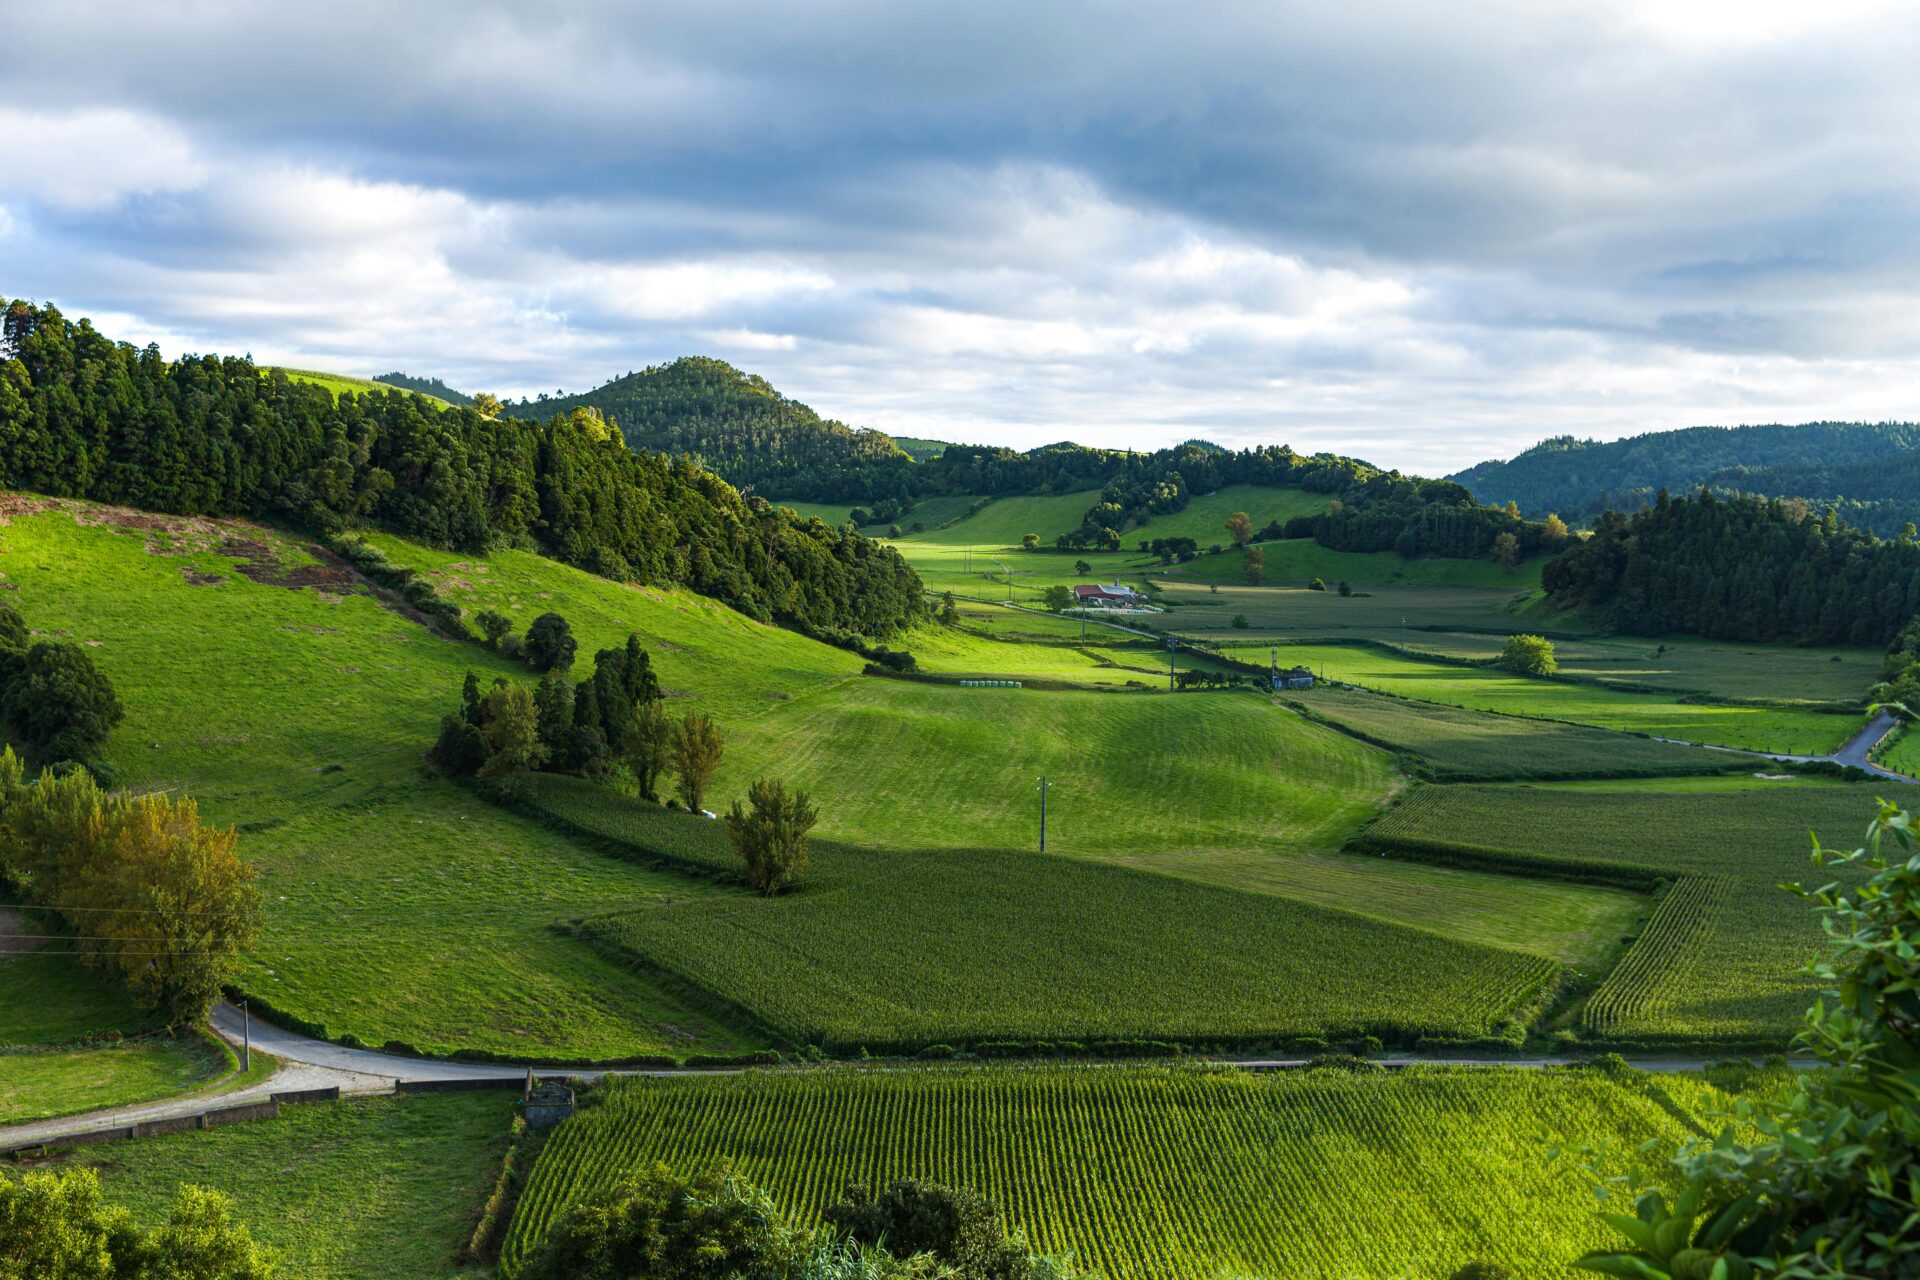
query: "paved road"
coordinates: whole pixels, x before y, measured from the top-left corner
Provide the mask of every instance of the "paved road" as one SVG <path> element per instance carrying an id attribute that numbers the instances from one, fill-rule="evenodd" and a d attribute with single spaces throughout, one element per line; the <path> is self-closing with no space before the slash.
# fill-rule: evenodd
<path id="1" fill-rule="evenodd" d="M 1891 712 L 1881 710 L 1836 752 L 1826 755 L 1802 755 L 1761 752 L 1667 738 L 1656 738 L 1657 741 L 1791 763 L 1830 763 L 1853 767 L 1886 779 L 1905 782 L 1920 781 L 1878 765 L 1869 759 L 1869 752 L 1896 727 L 1899 721 Z"/>

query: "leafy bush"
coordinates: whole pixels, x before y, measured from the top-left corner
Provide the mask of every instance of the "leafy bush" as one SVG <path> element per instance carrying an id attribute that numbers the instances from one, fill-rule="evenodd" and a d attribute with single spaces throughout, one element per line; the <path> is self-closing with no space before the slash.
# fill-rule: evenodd
<path id="1" fill-rule="evenodd" d="M 1499 666 L 1523 675 L 1536 676 L 1551 676 L 1558 670 L 1552 642 L 1538 635 L 1519 634 L 1508 637 L 1497 661 Z"/>
<path id="2" fill-rule="evenodd" d="M 577 643 L 565 618 L 557 613 L 550 612 L 538 616 L 526 631 L 522 646 L 522 654 L 529 665 L 538 672 L 563 671 L 571 666 L 577 649 Z"/>
<path id="3" fill-rule="evenodd" d="M 28 1172 L 17 1182 L 0 1170 L 0 1276 L 25 1280 L 270 1280 L 278 1272 L 273 1255 L 255 1244 L 247 1227 L 233 1220 L 233 1201 L 221 1192 L 198 1186 L 182 1186 L 164 1222 L 149 1231 L 137 1226 L 125 1210 L 103 1204 L 97 1172 L 87 1167 L 54 1172 Z"/>
<path id="4" fill-rule="evenodd" d="M 1824 1280 L 1848 1276 L 1902 1278 L 1920 1275 L 1920 957 L 1911 940 L 1920 932 L 1920 847 L 1907 812 L 1883 801 L 1865 845 L 1846 854 L 1814 847 L 1822 868 L 1873 873 L 1855 889 L 1842 888 L 1838 879 L 1816 890 L 1793 889 L 1817 907 L 1836 953 L 1814 971 L 1830 985 L 1806 1016 L 1800 1042 L 1831 1069 L 1800 1076 L 1786 1099 L 1774 1103 L 1738 1099 L 1718 1140 L 1688 1141 L 1671 1158 L 1683 1189 L 1671 1203 L 1657 1190 L 1641 1190 L 1634 1175 L 1617 1179 L 1636 1191 L 1635 1216 L 1605 1215 L 1632 1247 L 1626 1251 L 1588 1254 L 1576 1264 L 1589 1271 L 1644 1280 L 1744 1280 L 1759 1273 L 1782 1280 Z M 1742 1129 L 1759 1133 L 1759 1141 L 1738 1140 Z"/>
<path id="5" fill-rule="evenodd" d="M 83 648 L 71 643 L 42 641 L 28 648 L 8 679 L 4 691 L 4 711 L 9 724 L 44 761 L 86 760 L 100 754 L 112 729 L 124 718 L 124 711 L 109 680 L 95 666 Z"/>

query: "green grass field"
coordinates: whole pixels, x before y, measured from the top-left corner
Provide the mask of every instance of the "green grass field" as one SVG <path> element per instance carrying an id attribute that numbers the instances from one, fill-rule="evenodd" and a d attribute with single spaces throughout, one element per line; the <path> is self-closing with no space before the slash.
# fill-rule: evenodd
<path id="1" fill-rule="evenodd" d="M 337 399 L 342 393 L 388 392 L 419 395 L 437 408 L 445 409 L 453 406 L 438 397 L 372 380 L 333 373 L 287 368 L 280 368 L 291 381 L 323 386 Z"/>
<path id="2" fill-rule="evenodd" d="M 1588 1030 L 1626 1040 L 1787 1042 L 1818 986 L 1800 970 L 1824 949 L 1815 911 L 1776 886 L 1794 880 L 1818 885 L 1833 877 L 1810 864 L 1809 829 L 1830 845 L 1851 849 L 1867 829 L 1878 795 L 1913 804 L 1899 784 L 1745 779 L 1667 779 L 1543 786 L 1453 786 L 1424 788 L 1369 829 L 1368 844 L 1393 854 L 1483 868 L 1500 866 L 1570 876 L 1605 876 L 1612 867 L 1680 882 L 1679 897 L 1666 901 L 1615 976 L 1620 979 L 1588 1020 Z M 1658 953 L 1654 964 L 1634 959 L 1641 946 Z"/>
<path id="3" fill-rule="evenodd" d="M 148 1101 L 195 1088 L 225 1076 L 234 1068 L 233 1053 L 196 1033 L 178 1037 L 153 1036 L 108 1046 L 0 1054 L 0 1126 Z"/>
<path id="4" fill-rule="evenodd" d="M 1195 582 L 1161 576 L 1155 602 L 1169 610 L 1165 619 L 1154 622 L 1187 634 L 1211 635 L 1221 639 L 1290 639 L 1306 641 L 1377 639 L 1410 644 L 1419 627 L 1506 632 L 1543 630 L 1543 623 L 1517 606 L 1529 598 L 1526 592 L 1485 587 L 1422 585 L 1370 587 L 1349 597 L 1302 587 L 1218 585 L 1217 589 Z M 1579 633 L 1591 630 L 1574 618 L 1555 618 L 1556 628 Z M 1251 631 L 1232 628 L 1235 615 L 1247 618 Z"/>
<path id="5" fill-rule="evenodd" d="M 138 1008 L 119 988 L 72 956 L 57 954 L 61 946 L 56 942 L 40 953 L 0 954 L 0 1050 L 19 1047 L 70 1046 L 78 1042 L 135 1036 L 157 1029 L 162 1019 Z M 47 931 L 47 926 L 35 925 L 36 930 Z"/>
<path id="6" fill-rule="evenodd" d="M 1402 697 L 1506 715 L 1539 717 L 1690 742 L 1793 754 L 1823 754 L 1838 748 L 1860 727 L 1860 716 L 1784 707 L 1688 703 L 1673 695 L 1634 693 L 1593 684 L 1530 678 L 1500 669 L 1423 661 L 1405 654 L 1371 646 L 1289 644 L 1278 647 L 1281 666 L 1305 664 L 1335 683 L 1351 684 Z M 1249 661 L 1266 662 L 1270 646 L 1249 646 L 1236 654 Z"/>
<path id="7" fill-rule="evenodd" d="M 1654 741 L 1595 728 L 1525 719 L 1400 698 L 1364 690 L 1323 686 L 1286 695 L 1286 701 L 1308 715 L 1418 758 L 1437 780 L 1545 780 L 1603 776 L 1647 776 L 1728 772 L 1753 769 L 1751 759 Z"/>
<path id="8" fill-rule="evenodd" d="M 67 509 L 15 516 L 0 531 L 0 569 L 32 626 L 86 643 L 128 710 L 107 751 L 127 785 L 189 790 L 212 820 L 239 825 L 242 851 L 264 869 L 266 929 L 240 979 L 249 994 L 328 1030 L 376 1045 L 398 1039 L 428 1050 L 473 1047 L 546 1056 L 592 1057 L 738 1047 L 736 1035 L 549 928 L 553 921 L 701 891 L 680 879 L 594 855 L 431 774 L 420 760 L 466 671 L 524 677 L 525 671 L 474 646 L 441 639 L 359 590 L 338 594 L 259 583 L 241 574 L 235 540 L 260 542 L 284 567 L 314 563 L 303 543 L 242 523 L 167 519 L 157 528 L 72 503 Z"/>
<path id="9" fill-rule="evenodd" d="M 1501 1263 L 1532 1280 L 1575 1277 L 1570 1261 L 1609 1238 L 1577 1161 L 1549 1159 L 1550 1147 L 1593 1142 L 1612 1149 L 1605 1167 L 1618 1170 L 1641 1142 L 1686 1136 L 1673 1111 L 1698 1118 L 1721 1098 L 1699 1081 L 1655 1076 L 1643 1088 L 1587 1071 L 1524 1072 L 1417 1069 L 1389 1077 L 1322 1071 L 1255 1075 L 1225 1069 L 995 1069 L 751 1075 L 727 1079 L 618 1081 L 607 1099 L 564 1124 L 543 1151 L 508 1236 L 507 1275 L 575 1199 L 655 1160 L 687 1173 L 723 1160 L 804 1221 L 839 1199 L 847 1182 L 914 1176 L 975 1186 L 998 1202 L 1007 1226 L 1048 1251 L 1066 1250 L 1110 1278 L 1255 1275 L 1290 1280 L 1405 1277 L 1440 1280 L 1475 1259 Z"/>
<path id="10" fill-rule="evenodd" d="M 334 1280 L 341 1277 L 381 1277 L 385 1280 L 429 1280 L 486 1274 L 482 1267 L 459 1265 L 460 1255 L 498 1175 L 512 1114 L 512 1094 L 491 1092 L 374 1097 L 287 1106 L 278 1118 L 78 1149 L 67 1161 L 97 1167 L 108 1202 L 126 1205 L 143 1224 L 161 1222 L 179 1184 L 194 1183 L 228 1191 L 255 1238 L 280 1250 L 285 1280 Z"/>
<path id="11" fill-rule="evenodd" d="M 1357 590 L 1391 586 L 1476 588 L 1514 593 L 1537 589 L 1541 568 L 1549 557 L 1534 557 L 1510 571 L 1490 561 L 1423 557 L 1409 560 L 1391 551 L 1361 553 L 1331 550 L 1310 539 L 1290 539 L 1257 544 L 1265 555 L 1262 586 L 1302 587 L 1318 576 L 1331 587 L 1344 578 Z M 1172 581 L 1245 585 L 1244 553 L 1229 549 L 1218 556 L 1206 555 L 1184 565 L 1169 566 L 1155 575 Z"/>
<path id="12" fill-rule="evenodd" d="M 715 791 L 722 798 L 741 793 L 756 776 L 779 776 L 812 792 L 822 813 L 820 834 L 880 848 L 1033 847 L 1036 828 L 1035 778 L 1050 778 L 1049 849 L 1059 853 L 1118 856 L 1155 848 L 1176 852 L 1335 847 L 1386 798 L 1395 784 L 1385 755 L 1274 708 L 1249 693 L 1203 693 L 1139 695 L 960 688 L 867 677 L 775 708 L 742 727 L 730 742 Z"/>
<path id="13" fill-rule="evenodd" d="M 922 672 L 961 676 L 974 675 L 1064 682 L 1087 687 L 1166 689 L 1169 660 L 1166 650 L 1093 623 L 1086 626 L 1087 645 L 1019 642 L 990 638 L 978 630 L 929 623 L 900 642 L 915 654 Z M 1189 654 L 1176 654 L 1174 660 L 1175 670 L 1214 669 L 1219 665 Z M 1070 634 L 1079 635 L 1078 621 Z"/>
<path id="14" fill-rule="evenodd" d="M 1327 509 L 1329 495 L 1292 488 L 1233 484 L 1210 494 L 1193 496 L 1181 511 L 1154 516 L 1124 533 L 1124 544 L 1135 549 L 1139 542 L 1156 538 L 1191 537 L 1204 549 L 1214 544 L 1231 545 L 1231 539 L 1226 529 L 1226 520 L 1237 511 L 1247 513 L 1256 532 L 1275 520 L 1283 524 L 1292 517 L 1317 514 Z"/>

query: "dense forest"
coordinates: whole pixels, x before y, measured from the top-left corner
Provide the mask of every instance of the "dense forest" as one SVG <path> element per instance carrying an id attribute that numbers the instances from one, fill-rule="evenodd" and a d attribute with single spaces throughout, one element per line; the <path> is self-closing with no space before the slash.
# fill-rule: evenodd
<path id="1" fill-rule="evenodd" d="M 704 357 L 686 357 L 618 378 L 588 393 L 507 403 L 502 411 L 518 418 L 543 419 L 581 407 L 594 409 L 616 425 L 633 448 L 691 456 L 745 491 L 792 500 L 874 502 L 915 494 L 914 460 L 885 434 L 823 419 L 805 404 L 784 397 L 763 378 L 747 374 L 722 361 Z"/>
<path id="2" fill-rule="evenodd" d="M 1648 506 L 1662 489 L 1677 493 L 1705 487 L 1723 495 L 1749 493 L 1767 497 L 1801 497 L 1817 508 L 1836 507 L 1845 521 L 1888 537 L 1920 514 L 1920 424 L 1818 422 L 1795 426 L 1701 427 L 1647 434 L 1607 443 L 1564 436 L 1547 439 L 1509 461 L 1488 461 L 1451 476 L 1485 502 L 1513 502 L 1530 515 L 1556 512 L 1568 520 L 1586 524 L 1606 510 L 1633 511 Z"/>
<path id="3" fill-rule="evenodd" d="M 1659 494 L 1651 507 L 1632 515 L 1613 512 L 1600 516 L 1593 537 L 1575 543 L 1544 567 L 1543 584 L 1559 605 L 1587 608 L 1618 630 L 1646 636 L 1680 632 L 1720 639 L 1785 640 L 1831 644 L 1886 644 L 1920 611 L 1920 547 L 1909 534 L 1889 542 L 1843 524 L 1832 512 L 1813 517 L 1805 502 L 1751 497 L 1720 498 L 1704 490 L 1690 499 Z"/>
<path id="4" fill-rule="evenodd" d="M 629 449 L 596 413 L 579 407 L 541 422 L 486 418 L 469 408 L 436 409 L 425 398 L 403 391 L 334 395 L 239 358 L 202 355 L 167 361 L 156 348 L 117 343 L 51 308 L 9 302 L 0 329 L 0 486 L 171 512 L 276 518 L 323 534 L 356 523 L 372 524 L 433 545 L 480 551 L 497 544 L 525 544 L 614 579 L 686 585 L 756 616 L 826 635 L 890 636 L 922 611 L 920 580 L 896 552 L 843 530 L 796 519 L 757 498 L 744 498 L 719 477 L 684 458 Z"/>
<path id="5" fill-rule="evenodd" d="M 456 405 L 469 405 L 473 403 L 473 397 L 448 387 L 440 378 L 424 379 L 396 371 L 379 375 L 373 380 L 386 385 L 431 396 Z"/>

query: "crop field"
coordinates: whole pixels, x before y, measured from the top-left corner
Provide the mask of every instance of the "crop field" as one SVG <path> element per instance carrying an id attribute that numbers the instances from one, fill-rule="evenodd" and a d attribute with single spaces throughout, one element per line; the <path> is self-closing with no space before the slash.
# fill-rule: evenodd
<path id="1" fill-rule="evenodd" d="M 723 1079 L 623 1080 L 558 1130 L 541 1154 L 509 1234 L 503 1269 L 508 1277 L 574 1200 L 657 1160 L 686 1173 L 722 1160 L 804 1220 L 812 1220 L 852 1183 L 919 1177 L 975 1186 L 1000 1205 L 1006 1225 L 1049 1252 L 1067 1250 L 1111 1280 L 1196 1275 L 1257 1275 L 1282 1280 L 1435 1280 L 1476 1259 L 1503 1264 L 1532 1280 L 1572 1280 L 1571 1259 L 1607 1240 L 1587 1180 L 1572 1160 L 1549 1160 L 1554 1145 L 1604 1144 L 1626 1161 L 1642 1141 L 1683 1137 L 1683 1126 L 1660 1103 L 1697 1117 L 1724 1100 L 1705 1082 L 1653 1076 L 1643 1088 L 1588 1071 L 1504 1072 L 1424 1068 L 1388 1076 L 1319 1071 L 1256 1075 L 1226 1069 L 989 1069 L 750 1075 Z"/>
<path id="2" fill-rule="evenodd" d="M 1338 847 L 1395 788 L 1388 756 L 1242 692 L 1133 695 L 1085 692 L 962 688 L 866 677 L 772 708 L 731 734 L 713 795 L 726 802 L 759 776 L 778 776 L 811 792 L 821 812 L 820 834 L 877 848 L 1034 847 L 1037 828 L 1036 777 L 1049 778 L 1049 851 L 1091 855 Z"/>
<path id="3" fill-rule="evenodd" d="M 1747 779 L 1673 779 L 1549 786 L 1453 786 L 1424 788 L 1369 829 L 1368 845 L 1395 854 L 1453 864 L 1579 876 L 1640 873 L 1677 882 L 1588 1012 L 1589 1028 L 1631 1041 L 1715 1040 L 1782 1044 L 1795 1029 L 1817 986 L 1799 970 L 1824 949 L 1816 914 L 1807 904 L 1776 887 L 1786 881 L 1823 882 L 1831 876 L 1810 865 L 1809 829 L 1830 845 L 1851 849 L 1865 832 L 1879 795 L 1911 803 L 1898 784 Z"/>
<path id="4" fill-rule="evenodd" d="M 1331 681 L 1356 685 L 1401 697 L 1508 715 L 1542 717 L 1614 730 L 1723 746 L 1795 754 L 1823 754 L 1841 746 L 1860 726 L 1860 716 L 1786 707 L 1689 703 L 1674 695 L 1632 693 L 1598 685 L 1524 677 L 1501 669 L 1429 662 L 1378 647 L 1292 644 L 1278 647 L 1281 666 L 1305 664 Z M 1269 647 L 1249 647 L 1236 654 L 1246 660 L 1266 661 Z"/>
<path id="5" fill-rule="evenodd" d="M 1300 1036 L 1350 1037 L 1369 1033 L 1405 1044 L 1422 1035 L 1480 1037 L 1535 994 L 1558 967 L 1553 960 L 1463 942 L 1341 911 L 1076 860 L 978 849 L 825 856 L 801 891 L 766 900 L 742 892 L 651 907 L 586 923 L 586 932 L 605 947 L 713 995 L 787 1043 L 816 1043 L 832 1050 L 915 1050 L 936 1042 L 1143 1039 L 1264 1043 Z"/>
<path id="6" fill-rule="evenodd" d="M 240 980 L 250 996 L 315 1024 L 375 1045 L 398 1039 L 428 1050 L 468 1046 L 538 1055 L 591 1057 L 736 1048 L 736 1034 L 546 927 L 554 920 L 630 907 L 653 896 L 701 891 L 681 878 L 590 854 L 533 822 L 499 810 L 425 770 L 420 759 L 467 670 L 525 678 L 525 670 L 472 645 L 439 639 L 343 578 L 337 592 L 275 585 L 289 569 L 325 577 L 304 544 L 246 523 L 146 517 L 70 503 L 57 509 L 16 511 L 0 530 L 0 569 L 31 626 L 85 643 L 128 709 L 107 754 L 128 786 L 188 789 L 213 821 L 239 825 L 241 852 L 263 867 L 266 928 Z"/>
<path id="7" fill-rule="evenodd" d="M 1752 770 L 1751 759 L 1620 734 L 1602 729 L 1492 714 L 1354 689 L 1322 686 L 1284 696 L 1287 702 L 1312 718 L 1336 725 L 1359 736 L 1417 757 L 1437 780 L 1547 780 L 1602 776 L 1655 776 Z"/>
<path id="8" fill-rule="evenodd" d="M 213 1187 L 231 1194 L 255 1238 L 281 1251 L 283 1280 L 338 1280 L 343 1277 L 379 1277 L 383 1280 L 433 1280 L 486 1273 L 457 1261 L 499 1173 L 512 1112 L 511 1095 L 491 1092 L 360 1097 L 327 1104 L 294 1104 L 277 1118 L 77 1149 L 65 1162 L 98 1168 L 107 1202 L 126 1205 L 143 1225 L 161 1222 L 181 1182 Z"/>
<path id="9" fill-rule="evenodd" d="M 1883 766 L 1911 777 L 1920 777 L 1920 736 L 1909 729 L 1898 732 L 1899 736 L 1880 756 L 1879 761 Z"/>

